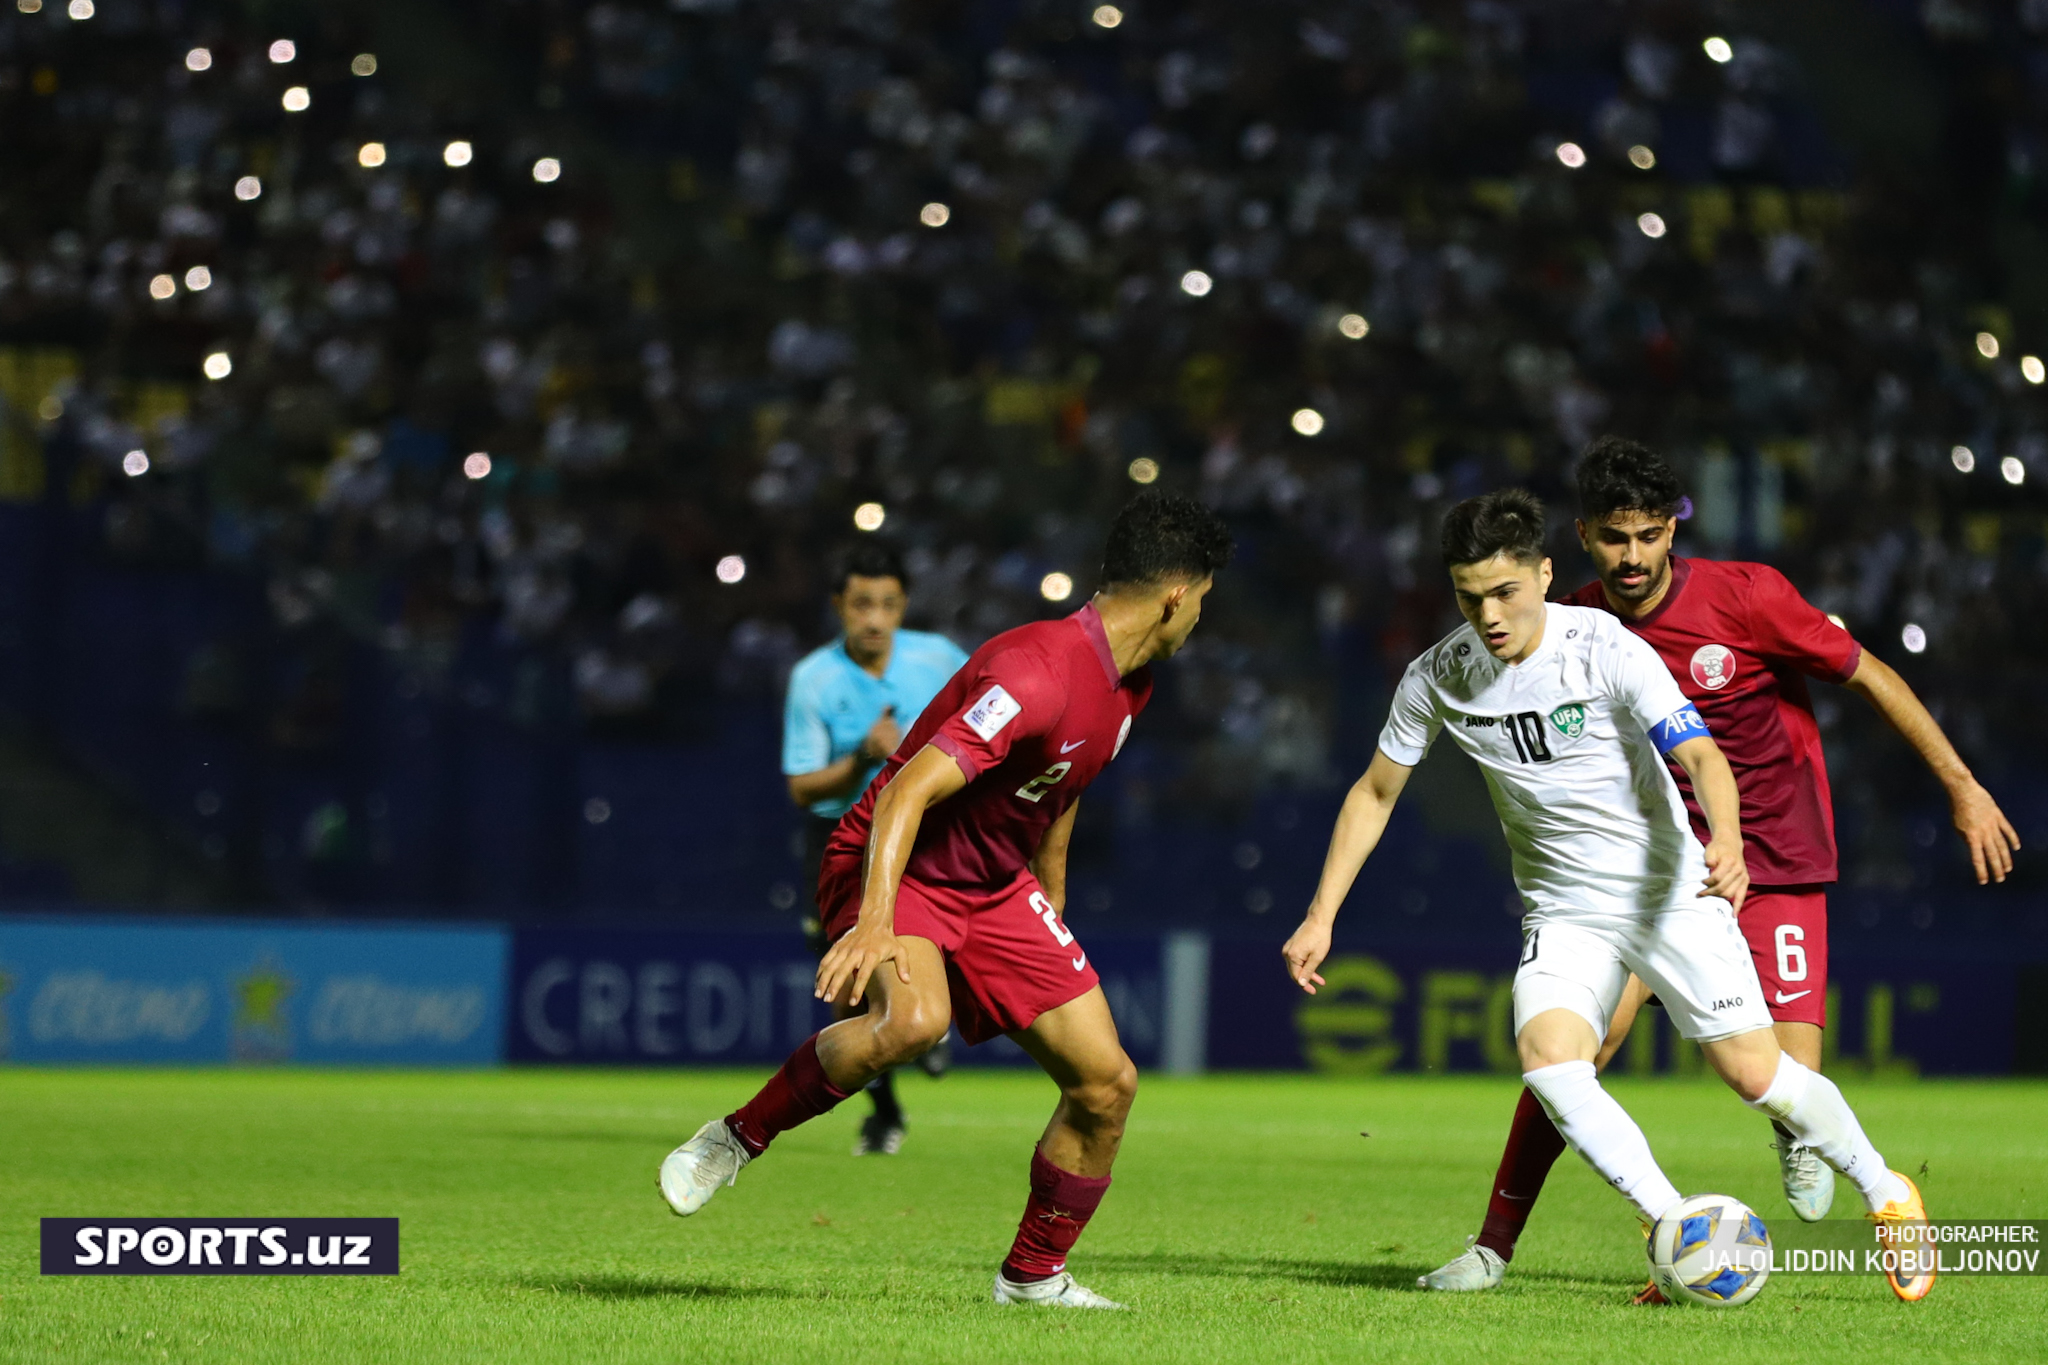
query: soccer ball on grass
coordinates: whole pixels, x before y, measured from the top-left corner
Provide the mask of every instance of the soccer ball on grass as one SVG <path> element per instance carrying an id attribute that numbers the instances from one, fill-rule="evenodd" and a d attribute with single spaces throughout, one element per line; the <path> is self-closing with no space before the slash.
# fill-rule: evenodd
<path id="1" fill-rule="evenodd" d="M 1739 1306 L 1756 1297 L 1769 1277 L 1772 1245 L 1764 1222 L 1741 1201 L 1718 1193 L 1686 1197 L 1655 1224 L 1647 1245 L 1654 1281 L 1670 1302 L 1720 1308 Z"/>

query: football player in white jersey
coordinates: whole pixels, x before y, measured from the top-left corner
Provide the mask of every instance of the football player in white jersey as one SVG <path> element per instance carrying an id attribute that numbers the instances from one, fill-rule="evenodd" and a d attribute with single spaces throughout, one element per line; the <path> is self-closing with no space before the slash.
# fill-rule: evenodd
<path id="1" fill-rule="evenodd" d="M 1512 488 L 1461 503 L 1445 518 L 1442 552 L 1465 624 L 1409 665 L 1398 689 L 1376 756 L 1344 802 L 1309 913 L 1283 949 L 1289 974 L 1306 993 L 1316 993 L 1338 910 L 1382 833 L 1410 773 L 1442 728 L 1481 765 L 1499 816 L 1527 914 L 1512 1003 L 1522 1076 L 1572 1148 L 1635 1205 L 1647 1227 L 1680 1200 L 1636 1124 L 1601 1086 L 1594 1065 L 1609 1018 L 1632 971 L 1657 993 L 1682 1035 L 1698 1043 L 1708 1063 L 1746 1103 L 1778 1120 L 1860 1189 L 1874 1222 L 1890 1226 L 1927 1217 L 1914 1183 L 1886 1166 L 1833 1082 L 1780 1052 L 1736 913 L 1747 890 L 1735 782 L 1727 761 L 1653 649 L 1607 612 L 1545 602 L 1553 571 L 1542 549 L 1544 511 L 1535 496 Z M 1712 834 L 1702 850 L 1661 754 L 1670 754 L 1690 775 Z"/>

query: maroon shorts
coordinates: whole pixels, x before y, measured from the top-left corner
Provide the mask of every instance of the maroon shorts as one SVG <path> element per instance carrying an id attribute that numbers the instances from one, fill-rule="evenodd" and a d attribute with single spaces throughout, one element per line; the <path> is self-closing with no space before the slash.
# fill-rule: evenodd
<path id="1" fill-rule="evenodd" d="M 940 950 L 946 963 L 953 1016 L 963 1038 L 972 1045 L 1028 1026 L 1042 1013 L 1080 997 L 1099 983 L 1095 970 L 1029 870 L 1022 870 L 1007 886 L 994 890 L 931 886 L 906 876 L 900 884 L 894 915 L 895 934 L 930 939 Z M 861 894 L 861 859 L 827 857 L 821 872 L 818 897 L 828 940 L 835 940 L 853 927 L 858 917 Z"/>
<path id="2" fill-rule="evenodd" d="M 1752 888 L 1737 919 L 1749 945 L 1769 1013 L 1775 1022 L 1799 1022 L 1825 1027 L 1827 990 L 1827 920 L 1826 891 L 1824 886 Z"/>

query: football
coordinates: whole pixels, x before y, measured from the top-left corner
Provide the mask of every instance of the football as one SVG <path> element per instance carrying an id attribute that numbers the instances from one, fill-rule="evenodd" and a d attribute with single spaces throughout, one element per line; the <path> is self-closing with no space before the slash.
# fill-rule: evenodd
<path id="1" fill-rule="evenodd" d="M 1739 1200 L 1718 1193 L 1689 1196 L 1661 1218 L 1651 1232 L 1648 1249 L 1654 1281 L 1671 1302 L 1723 1308 L 1746 1304 L 1758 1294 L 1770 1275 L 1771 1243 L 1767 1228 L 1758 1215 Z"/>

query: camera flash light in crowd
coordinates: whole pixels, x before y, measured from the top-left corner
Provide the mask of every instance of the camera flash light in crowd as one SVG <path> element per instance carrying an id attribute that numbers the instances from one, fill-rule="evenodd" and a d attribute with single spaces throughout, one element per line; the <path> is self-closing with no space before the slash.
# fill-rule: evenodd
<path id="1" fill-rule="evenodd" d="M 185 271 L 184 282 L 186 289 L 195 292 L 205 291 L 214 281 L 209 268 L 203 265 L 196 265 Z"/>
<path id="2" fill-rule="evenodd" d="M 311 103 L 309 90 L 302 86 L 292 86 L 284 92 L 281 99 L 282 107 L 289 112 L 302 112 L 309 108 Z"/>
<path id="3" fill-rule="evenodd" d="M 748 568 L 744 560 L 740 555 L 728 555 L 721 558 L 716 564 L 715 573 L 720 582 L 729 585 L 738 584 L 744 577 Z"/>
<path id="4" fill-rule="evenodd" d="M 185 67 L 192 72 L 203 72 L 211 68 L 213 60 L 210 50 L 204 47 L 196 47 L 188 51 L 185 58 Z"/>
<path id="5" fill-rule="evenodd" d="M 228 353 L 224 351 L 217 351 L 206 355 L 203 364 L 203 372 L 208 379 L 216 381 L 223 380 L 232 373 L 233 363 Z"/>
<path id="6" fill-rule="evenodd" d="M 268 49 L 269 60 L 274 64 L 287 64 L 295 60 L 297 53 L 295 43 L 289 39 L 280 39 L 271 43 Z"/>
<path id="7" fill-rule="evenodd" d="M 57 394 L 48 394 L 38 404 L 38 415 L 44 422 L 55 422 L 65 414 L 65 404 Z"/>
<path id="8" fill-rule="evenodd" d="M 1909 653 L 1917 655 L 1924 652 L 1928 643 L 1926 631 L 1918 624 L 1909 622 L 1903 626 L 1900 637 L 1902 645 Z"/>
<path id="9" fill-rule="evenodd" d="M 464 459 L 461 470 L 468 479 L 475 481 L 484 479 L 492 472 L 493 463 L 490 454 L 483 452 L 473 452 Z"/>
<path id="10" fill-rule="evenodd" d="M 590 825 L 600 825 L 606 823 L 612 815 L 612 808 L 607 799 L 600 797 L 590 797 L 584 804 L 584 817 Z"/>
<path id="11" fill-rule="evenodd" d="M 252 201 L 261 196 L 262 184 L 259 178 L 253 175 L 240 177 L 235 183 L 234 192 L 236 199 L 245 202 Z"/>
<path id="12" fill-rule="evenodd" d="M 444 148 L 443 155 L 444 162 L 448 167 L 457 168 L 469 165 L 473 159 L 473 145 L 465 140 L 450 141 Z"/>
<path id="13" fill-rule="evenodd" d="M 75 21 L 84 21 L 92 19 L 96 12 L 93 0 L 70 0 L 67 10 L 69 18 Z"/>
<path id="14" fill-rule="evenodd" d="M 128 477 L 139 477 L 150 469 L 150 461 L 145 451 L 138 449 L 132 449 L 125 454 L 122 461 L 122 469 Z"/>
<path id="15" fill-rule="evenodd" d="M 1073 591 L 1073 582 L 1069 575 L 1059 572 L 1053 572 L 1045 575 L 1040 584 L 1040 591 L 1043 598 L 1050 602 L 1062 602 L 1068 599 Z"/>
<path id="16" fill-rule="evenodd" d="M 1627 156 L 1630 163 L 1638 169 L 1648 171 L 1656 166 L 1656 157 L 1654 151 L 1646 145 L 1638 144 L 1628 148 Z"/>
<path id="17" fill-rule="evenodd" d="M 1370 332 L 1370 324 L 1364 316 L 1356 313 L 1347 313 L 1338 320 L 1339 333 L 1348 339 L 1357 340 L 1362 339 Z"/>
<path id="18" fill-rule="evenodd" d="M 1567 168 L 1574 169 L 1582 168 L 1587 163 L 1587 157 L 1583 148 L 1575 142 L 1566 141 L 1558 144 L 1555 149 L 1555 155 L 1558 161 Z"/>
<path id="19" fill-rule="evenodd" d="M 856 507 L 853 514 L 853 525 L 862 532 L 873 532 L 880 529 L 887 517 L 883 505 L 877 502 L 865 502 Z"/>
<path id="20" fill-rule="evenodd" d="M 1724 37 L 1712 36 L 1704 40 L 1702 47 L 1708 58 L 1718 64 L 1725 64 L 1732 60 L 1733 54 L 1732 46 Z"/>
<path id="21" fill-rule="evenodd" d="M 359 165 L 365 168 L 376 168 L 385 165 L 387 155 L 385 144 L 378 142 L 366 142 L 360 147 L 357 158 Z"/>
<path id="22" fill-rule="evenodd" d="M 1986 331 L 1980 331 L 1975 338 L 1975 345 L 1980 355 L 1987 359 L 1996 359 L 2000 353 L 2000 344 L 1996 336 Z"/>
<path id="23" fill-rule="evenodd" d="M 351 61 L 350 68 L 353 75 L 360 77 L 367 77 L 375 74 L 378 69 L 378 60 L 374 54 L 364 53 L 356 55 Z"/>
<path id="24" fill-rule="evenodd" d="M 1667 226 L 1664 219 L 1658 214 L 1651 212 L 1644 212 L 1636 220 L 1639 230 L 1646 236 L 1653 239 L 1661 238 L 1666 234 Z"/>
<path id="25" fill-rule="evenodd" d="M 562 168 L 558 159 L 551 157 L 543 157 L 535 161 L 532 170 L 532 176 L 535 181 L 541 183 L 551 183 L 559 179 Z"/>
<path id="26" fill-rule="evenodd" d="M 922 224 L 931 228 L 944 227 L 950 220 L 950 207 L 942 202 L 933 201 L 924 205 L 919 214 L 919 219 Z"/>
<path id="27" fill-rule="evenodd" d="M 171 274 L 159 274 L 152 278 L 149 285 L 149 292 L 152 298 L 159 300 L 168 300 L 176 293 L 176 279 Z"/>
<path id="28" fill-rule="evenodd" d="M 1180 286 L 1184 293 L 1197 298 L 1205 296 L 1210 292 L 1213 286 L 1213 280 L 1207 273 L 1197 269 L 1188 271 L 1181 277 Z"/>
<path id="29" fill-rule="evenodd" d="M 2048 368 L 2038 356 L 2027 355 L 2022 357 L 2019 363 L 2022 376 L 2030 384 L 2039 385 L 2048 379 Z"/>
<path id="30" fill-rule="evenodd" d="M 1115 5 L 1104 4 L 1097 7 L 1092 14 L 1093 22 L 1103 29 L 1113 29 L 1120 25 L 1124 17 L 1123 11 Z"/>
<path id="31" fill-rule="evenodd" d="M 2024 481 L 2026 473 L 2024 463 L 2015 456 L 2007 456 L 2000 460 L 2000 473 L 2005 482 L 2014 486 L 2020 486 Z"/>
<path id="32" fill-rule="evenodd" d="M 1973 451 L 1965 445 L 1955 445 L 1950 452 L 1951 464 L 1960 472 L 1966 474 L 1973 472 L 1976 464 L 1976 458 Z"/>
<path id="33" fill-rule="evenodd" d="M 1305 437 L 1313 437 L 1321 433 L 1325 425 L 1325 420 L 1320 412 L 1312 408 L 1305 407 L 1295 411 L 1291 418 L 1291 425 L 1294 431 Z"/>
<path id="34" fill-rule="evenodd" d="M 17 0 L 17 8 L 19 12 L 26 14 L 40 13 L 42 6 L 42 0 Z"/>
<path id="35" fill-rule="evenodd" d="M 1141 485 L 1150 485 L 1158 479 L 1160 472 L 1159 464 L 1151 457 L 1137 457 L 1127 467 L 1127 475 L 1134 482 Z"/>

